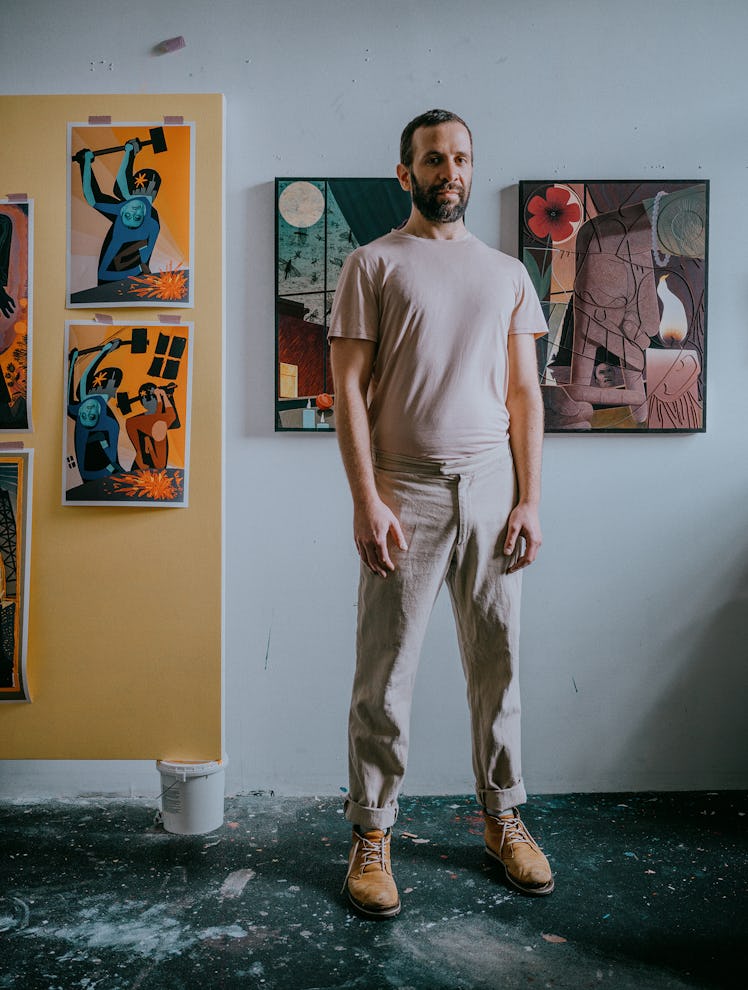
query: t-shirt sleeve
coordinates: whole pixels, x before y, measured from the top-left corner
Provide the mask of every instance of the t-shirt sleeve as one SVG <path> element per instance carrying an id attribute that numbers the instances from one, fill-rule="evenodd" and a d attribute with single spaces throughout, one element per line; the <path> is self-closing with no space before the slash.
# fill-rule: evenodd
<path id="1" fill-rule="evenodd" d="M 536 338 L 548 333 L 545 319 L 538 296 L 526 268 L 520 264 L 520 275 L 516 293 L 515 307 L 510 322 L 509 333 L 532 333 Z"/>
<path id="2" fill-rule="evenodd" d="M 377 294 L 359 252 L 355 251 L 346 258 L 341 271 L 333 302 L 327 339 L 337 337 L 377 341 L 379 334 L 379 308 Z"/>

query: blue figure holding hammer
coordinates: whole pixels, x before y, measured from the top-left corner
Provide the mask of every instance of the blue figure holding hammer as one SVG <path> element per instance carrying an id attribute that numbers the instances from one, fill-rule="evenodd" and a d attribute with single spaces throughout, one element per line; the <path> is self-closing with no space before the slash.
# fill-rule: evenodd
<path id="1" fill-rule="evenodd" d="M 153 204 L 161 183 L 160 173 L 150 168 L 143 168 L 133 173 L 134 158 L 144 145 L 152 145 L 155 154 L 166 150 L 163 128 L 152 128 L 150 140 L 141 142 L 138 138 L 129 139 L 124 146 L 93 151 L 82 148 L 73 158 L 81 168 L 83 194 L 88 204 L 112 223 L 103 243 L 98 262 L 98 285 L 107 284 L 150 272 L 149 264 L 160 230 L 158 214 Z M 123 151 L 114 189 L 117 196 L 105 195 L 100 188 L 92 168 L 95 157 L 116 151 Z"/>

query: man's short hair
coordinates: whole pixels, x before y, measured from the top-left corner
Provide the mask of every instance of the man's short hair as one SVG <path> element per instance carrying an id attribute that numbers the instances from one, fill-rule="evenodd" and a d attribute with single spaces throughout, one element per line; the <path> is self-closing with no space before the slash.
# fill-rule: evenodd
<path id="1" fill-rule="evenodd" d="M 400 162 L 409 169 L 412 165 L 413 159 L 413 135 L 419 128 L 436 126 L 446 123 L 455 122 L 463 125 L 469 134 L 472 150 L 472 134 L 469 127 L 463 119 L 453 112 L 441 109 L 432 109 L 416 117 L 407 124 L 402 132 L 400 144 Z"/>

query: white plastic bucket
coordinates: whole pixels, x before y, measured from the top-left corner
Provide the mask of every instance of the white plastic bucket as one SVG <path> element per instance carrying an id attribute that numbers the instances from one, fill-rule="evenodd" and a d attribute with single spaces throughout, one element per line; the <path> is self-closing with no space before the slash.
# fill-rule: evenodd
<path id="1" fill-rule="evenodd" d="M 224 820 L 224 799 L 226 758 L 220 761 L 200 763 L 160 760 L 156 762 L 161 778 L 161 798 L 163 823 L 166 831 L 177 834 L 193 835 L 210 832 L 220 827 Z"/>

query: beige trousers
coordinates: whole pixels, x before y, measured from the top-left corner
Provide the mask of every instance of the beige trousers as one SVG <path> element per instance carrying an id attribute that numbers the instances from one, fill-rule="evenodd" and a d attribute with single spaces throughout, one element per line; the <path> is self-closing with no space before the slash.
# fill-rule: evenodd
<path id="1" fill-rule="evenodd" d="M 520 769 L 520 702 L 517 670 L 521 573 L 507 574 L 507 568 L 520 552 L 519 545 L 510 559 L 503 552 L 507 520 L 516 500 L 516 479 L 508 442 L 497 450 L 462 461 L 439 464 L 377 452 L 374 459 L 379 494 L 400 519 L 409 550 L 390 549 L 397 569 L 384 579 L 361 567 L 358 610 L 357 657 L 349 720 L 349 791 L 346 803 L 347 820 L 366 828 L 387 828 L 397 820 L 399 794 L 407 762 L 412 691 L 426 627 L 441 586 L 447 584 L 453 607 L 471 717 L 473 765 L 477 798 L 486 811 L 496 814 L 527 800 Z"/>

